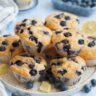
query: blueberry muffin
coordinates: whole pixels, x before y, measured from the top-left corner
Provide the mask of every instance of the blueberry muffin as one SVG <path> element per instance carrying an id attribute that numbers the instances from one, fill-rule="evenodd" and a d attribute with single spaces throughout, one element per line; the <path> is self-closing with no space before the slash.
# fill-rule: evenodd
<path id="1" fill-rule="evenodd" d="M 20 54 L 23 52 L 24 52 L 24 50 L 21 44 L 20 38 L 16 35 L 3 35 L 5 36 L 0 36 L 0 62 L 3 63 L 8 63 L 13 56 Z"/>
<path id="2" fill-rule="evenodd" d="M 75 30 L 74 31 L 73 33 L 71 30 L 64 30 L 62 31 L 54 31 L 52 38 L 52 42 L 56 49 L 59 54 L 63 56 L 67 56 L 72 57 L 78 55 L 80 51 L 84 45 L 84 42 L 83 35 Z"/>
<path id="3" fill-rule="evenodd" d="M 84 61 L 81 57 L 77 56 L 77 57 L 70 58 L 66 58 L 54 59 L 50 62 L 51 68 L 52 73 L 54 77 L 65 83 L 67 85 L 73 85 L 77 83 L 80 79 L 86 68 L 86 66 L 85 59 Z"/>
<path id="4" fill-rule="evenodd" d="M 31 19 L 25 19 L 22 21 L 17 23 L 15 27 L 15 31 L 18 35 L 19 31 L 22 31 L 22 29 L 29 28 L 27 27 L 34 26 L 42 26 L 43 24 L 43 22 L 39 20 L 34 18 L 29 18 Z"/>
<path id="5" fill-rule="evenodd" d="M 22 43 L 26 51 L 31 54 L 39 54 L 49 45 L 51 41 L 52 33 L 50 29 L 44 26 L 33 26 L 35 27 L 30 27 L 25 30 L 20 31 L 19 35 L 20 39 L 21 37 Z"/>
<path id="6" fill-rule="evenodd" d="M 86 60 L 88 66 L 92 66 L 96 65 L 96 53 L 95 55 L 96 51 L 96 37 L 90 36 L 85 36 L 85 42 L 84 46 L 81 51 L 79 55 Z"/>
<path id="7" fill-rule="evenodd" d="M 24 53 L 24 54 L 16 56 L 12 59 L 11 58 L 10 65 L 11 65 L 10 68 L 13 73 L 13 74 L 17 80 L 24 83 L 25 81 L 25 83 L 29 81 L 37 81 L 41 78 L 43 78 L 43 77 L 46 73 L 46 68 L 47 64 L 45 60 L 46 59 L 44 59 L 40 56 L 28 56 L 28 54 Z"/>
<path id="8" fill-rule="evenodd" d="M 20 54 L 24 52 L 24 48 L 23 47 L 20 39 L 19 36 L 15 35 L 10 35 L 11 36 L 7 36 L 6 40 L 10 43 L 9 44 L 11 55 L 11 57 L 13 57 Z"/>
<path id="9" fill-rule="evenodd" d="M 6 41 L 6 37 L 0 36 L 0 63 L 8 63 L 11 57 L 11 54 L 9 44 L 7 40 Z"/>
<path id="10" fill-rule="evenodd" d="M 54 59 L 58 58 L 63 57 L 59 55 L 56 50 L 54 46 L 52 45 L 54 44 L 50 44 L 43 52 L 44 56 L 48 62 L 53 59 Z"/>
<path id="11" fill-rule="evenodd" d="M 59 13 L 54 13 L 48 16 L 45 21 L 45 25 L 51 29 L 52 30 L 56 30 L 54 31 L 61 30 L 68 28 L 76 28 L 78 24 L 78 20 L 77 16 L 74 15 L 66 12 L 62 13 L 61 12 Z"/>

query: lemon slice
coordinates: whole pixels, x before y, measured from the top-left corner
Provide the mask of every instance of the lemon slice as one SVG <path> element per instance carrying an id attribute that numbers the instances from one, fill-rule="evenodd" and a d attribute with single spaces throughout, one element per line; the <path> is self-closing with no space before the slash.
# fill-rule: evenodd
<path id="1" fill-rule="evenodd" d="M 81 27 L 81 31 L 85 34 L 89 36 L 90 34 L 90 36 L 95 35 L 96 35 L 96 21 L 86 21 Z"/>
<path id="2" fill-rule="evenodd" d="M 43 81 L 40 87 L 40 91 L 47 93 L 51 92 L 52 91 L 52 87 L 51 84 L 47 83 L 49 82 Z"/>
<path id="3" fill-rule="evenodd" d="M 8 72 L 9 68 L 8 64 L 0 64 L 0 75 L 6 74 Z"/>

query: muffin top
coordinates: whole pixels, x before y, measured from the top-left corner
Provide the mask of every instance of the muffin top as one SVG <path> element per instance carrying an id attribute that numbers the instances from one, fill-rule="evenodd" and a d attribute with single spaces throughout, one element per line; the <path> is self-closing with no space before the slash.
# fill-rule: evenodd
<path id="1" fill-rule="evenodd" d="M 84 46 L 81 51 L 79 55 L 86 60 L 92 60 L 96 59 L 96 53 L 95 55 L 96 49 L 96 37 L 90 36 L 85 36 L 85 42 Z"/>
<path id="2" fill-rule="evenodd" d="M 15 27 L 15 31 L 17 35 L 18 34 L 20 30 L 25 29 L 31 26 L 43 26 L 43 22 L 40 20 L 33 18 L 29 18 L 31 19 L 25 19 L 20 22 L 17 23 Z"/>
<path id="3" fill-rule="evenodd" d="M 51 41 L 52 33 L 50 29 L 44 26 L 36 26 L 34 27 L 30 27 L 25 30 L 22 30 L 19 34 L 19 35 L 22 40 L 23 41 L 25 41 L 23 42 L 30 46 L 35 47 L 37 47 L 37 52 L 41 52 L 42 48 L 48 46 L 49 45 Z"/>
<path id="4" fill-rule="evenodd" d="M 48 16 L 45 21 L 45 25 L 51 29 L 57 31 L 58 30 L 62 30 L 66 28 L 76 28 L 78 23 L 78 19 L 77 16 L 66 12 L 61 12 L 63 13 L 59 12 L 61 13 L 54 13 Z"/>
<path id="5" fill-rule="evenodd" d="M 78 54 L 81 49 L 84 45 L 84 42 L 83 35 L 76 30 L 72 30 L 75 32 L 73 32 L 70 30 L 65 30 L 61 31 L 54 31 L 52 38 L 52 42 L 54 45 L 57 51 L 58 52 L 62 55 L 67 56 L 68 55 L 72 56 L 70 55 L 75 55 L 75 53 Z"/>
<path id="6" fill-rule="evenodd" d="M 38 80 L 40 76 L 43 76 L 41 75 L 45 74 L 46 70 L 47 63 L 46 63 L 45 59 L 44 59 L 40 56 L 27 56 L 29 55 L 25 53 L 21 55 L 19 55 L 14 57 L 10 62 L 11 67 L 10 67 L 13 73 L 19 74 L 18 75 L 23 77 L 32 79 L 33 80 Z"/>
<path id="7" fill-rule="evenodd" d="M 50 62 L 51 66 L 51 70 L 53 74 L 56 78 L 58 78 L 62 80 L 65 78 L 70 79 L 75 78 L 81 75 L 85 69 L 86 65 L 85 61 L 80 57 L 78 55 L 77 57 L 71 58 L 65 58 L 55 59 Z"/>
<path id="8" fill-rule="evenodd" d="M 3 37 L 4 36 L 0 36 L 0 56 L 11 56 L 10 50 L 9 43 L 5 36 Z"/>
<path id="9" fill-rule="evenodd" d="M 6 38 L 6 39 L 9 43 L 10 49 L 12 56 L 13 57 L 20 54 L 24 52 L 23 46 L 22 46 L 20 38 L 16 35 L 11 35 Z"/>

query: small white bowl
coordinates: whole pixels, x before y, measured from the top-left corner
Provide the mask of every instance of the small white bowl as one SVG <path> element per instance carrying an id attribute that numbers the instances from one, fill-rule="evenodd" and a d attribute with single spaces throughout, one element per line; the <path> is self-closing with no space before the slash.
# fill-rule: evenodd
<path id="1" fill-rule="evenodd" d="M 19 83 L 21 82 L 17 82 L 15 78 L 13 78 L 15 77 L 11 75 L 13 74 L 9 72 L 9 73 L 5 75 L 0 77 L 1 81 L 5 84 L 8 89 L 13 92 L 18 92 L 24 94 L 28 94 L 32 96 L 46 96 L 44 95 L 49 96 L 68 96 L 73 94 L 81 90 L 84 85 L 89 83 L 91 79 L 92 80 L 94 76 L 95 74 L 96 76 L 96 70 L 93 66 L 92 68 L 87 68 L 87 69 L 83 75 L 80 81 L 81 82 L 79 82 L 75 85 L 74 86 L 70 86 L 69 90 L 61 92 L 56 92 L 56 90 L 52 91 L 54 92 L 48 93 L 44 93 L 37 91 L 37 87 L 40 85 L 37 81 L 34 85 L 35 85 L 33 89 L 27 90 L 24 85 L 24 84 Z"/>

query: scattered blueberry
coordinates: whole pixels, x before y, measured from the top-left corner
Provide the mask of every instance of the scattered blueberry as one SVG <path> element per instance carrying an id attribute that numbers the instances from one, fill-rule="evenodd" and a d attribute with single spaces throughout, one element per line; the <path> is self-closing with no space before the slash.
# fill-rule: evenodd
<path id="1" fill-rule="evenodd" d="M 61 90 L 59 91 L 64 91 L 68 90 L 68 86 L 67 86 L 64 84 L 62 84 L 59 89 Z"/>
<path id="2" fill-rule="evenodd" d="M 83 90 L 85 93 L 89 93 L 91 91 L 91 87 L 90 84 L 85 85 L 83 88 Z"/>
<path id="3" fill-rule="evenodd" d="M 34 82 L 30 81 L 26 83 L 26 87 L 27 89 L 31 89 L 33 87 L 33 83 Z"/>
<path id="4" fill-rule="evenodd" d="M 11 96 L 18 96 L 18 93 L 16 92 L 14 93 L 12 93 Z"/>
<path id="5" fill-rule="evenodd" d="M 92 79 L 91 82 L 92 86 L 95 87 L 96 85 L 96 79 Z"/>
<path id="6" fill-rule="evenodd" d="M 68 90 L 68 85 L 67 87 L 64 83 L 60 82 L 55 82 L 54 86 L 61 91 L 65 91 Z"/>

